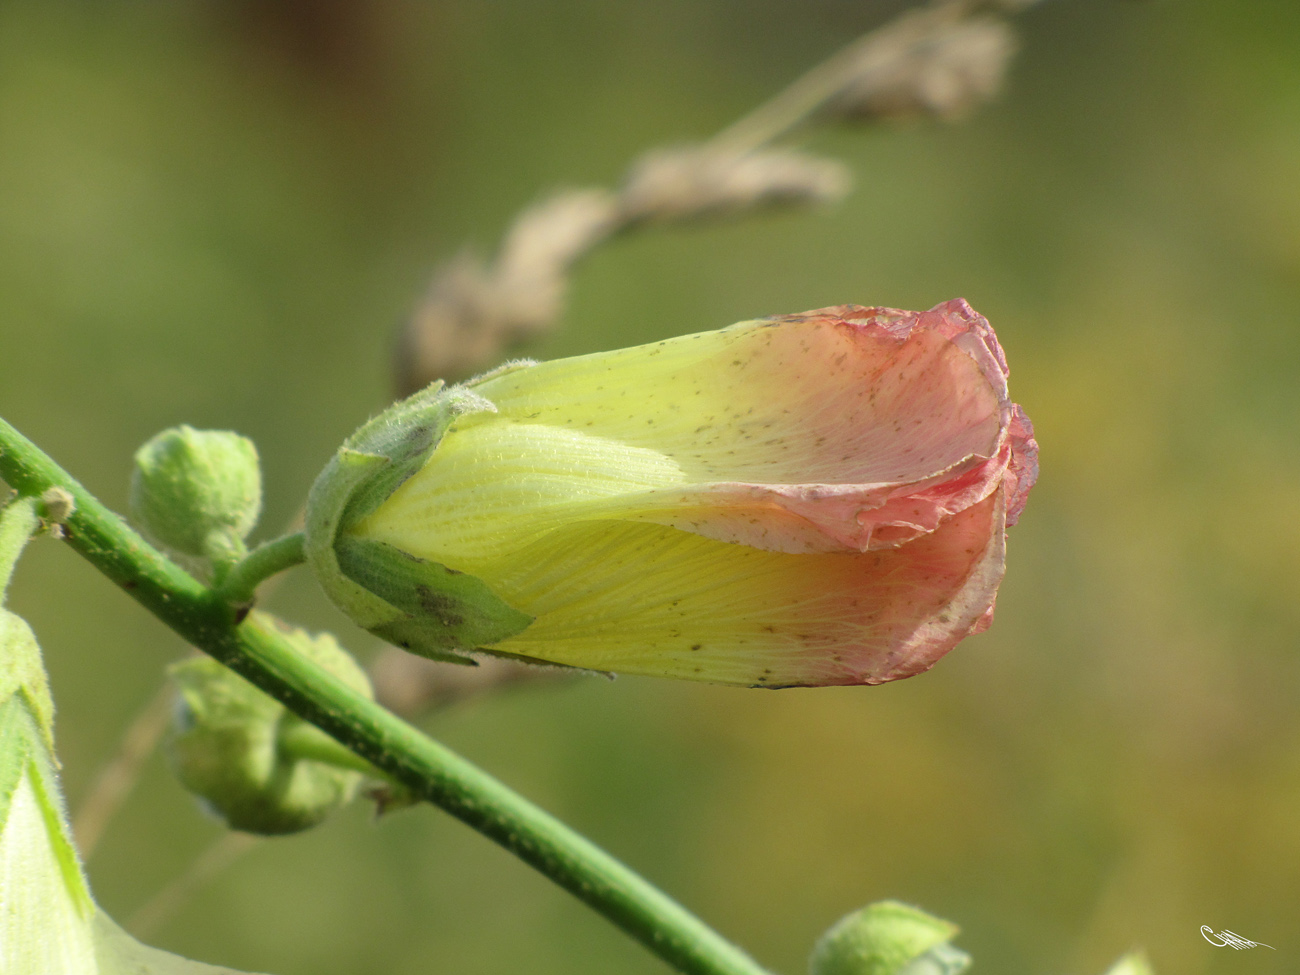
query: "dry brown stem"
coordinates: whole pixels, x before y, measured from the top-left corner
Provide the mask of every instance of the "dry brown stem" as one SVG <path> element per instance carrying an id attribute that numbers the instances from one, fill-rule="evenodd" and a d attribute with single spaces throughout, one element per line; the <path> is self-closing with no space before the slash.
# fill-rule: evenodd
<path id="1" fill-rule="evenodd" d="M 473 696 L 515 685 L 568 680 L 582 672 L 564 668 L 538 666 L 496 657 L 483 657 L 474 667 L 435 662 L 396 648 L 388 648 L 376 656 L 369 669 L 377 701 L 398 715 L 408 718 L 418 718 Z"/>
<path id="2" fill-rule="evenodd" d="M 122 737 L 117 750 L 110 760 L 104 764 L 96 776 L 87 795 L 78 808 L 72 824 L 75 841 L 83 859 L 89 859 L 109 822 L 134 788 L 143 764 L 153 752 L 166 729 L 171 715 L 174 693 L 170 681 L 166 681 L 137 714 Z"/>
<path id="3" fill-rule="evenodd" d="M 127 920 L 126 928 L 139 937 L 147 938 L 186 904 L 195 893 L 261 842 L 262 838 L 246 833 L 230 831 L 222 834 L 190 864 L 186 870 L 141 907 Z"/>
<path id="4" fill-rule="evenodd" d="M 570 272 L 580 259 L 612 236 L 652 224 L 663 225 L 709 217 L 744 215 L 772 205 L 809 205 L 835 202 L 849 190 L 849 172 L 838 162 L 770 145 L 803 128 L 836 121 L 893 119 L 921 116 L 947 120 L 962 116 L 998 93 L 1017 40 L 1005 16 L 1031 5 L 1036 0 L 934 0 L 861 37 L 795 81 L 774 98 L 702 144 L 649 151 L 633 162 L 619 190 L 564 190 L 523 211 L 509 228 L 493 261 L 462 253 L 435 272 L 427 293 L 401 332 L 394 361 L 397 392 L 406 396 L 436 379 L 461 380 L 496 363 L 520 342 L 536 338 L 553 328 L 561 315 Z"/>

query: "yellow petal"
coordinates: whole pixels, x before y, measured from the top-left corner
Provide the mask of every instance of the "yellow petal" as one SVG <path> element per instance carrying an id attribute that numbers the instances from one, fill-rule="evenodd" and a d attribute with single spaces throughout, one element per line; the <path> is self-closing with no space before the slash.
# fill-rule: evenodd
<path id="1" fill-rule="evenodd" d="M 660 525 L 604 522 L 584 523 L 552 532 L 509 559 L 476 570 L 505 600 L 538 618 L 529 628 L 491 649 L 535 659 L 600 670 L 769 687 L 811 685 L 878 683 L 922 672 L 977 626 L 991 607 L 1004 565 L 1003 505 L 999 493 L 948 520 L 937 531 L 895 550 L 795 555 L 721 542 Z"/>
<path id="2" fill-rule="evenodd" d="M 602 519 L 653 521 L 720 540 L 787 552 L 823 552 L 891 547 L 935 528 L 943 519 L 995 491 L 1011 453 L 1003 444 L 1011 414 L 1002 369 L 975 329 L 984 319 L 959 316 L 960 309 L 906 314 L 884 309 L 840 309 L 848 318 L 816 312 L 777 322 L 757 321 L 635 348 L 545 363 L 502 373 L 474 385 L 498 410 L 458 418 L 424 466 L 356 530 L 444 564 L 472 563 L 534 540 L 558 525 Z"/>

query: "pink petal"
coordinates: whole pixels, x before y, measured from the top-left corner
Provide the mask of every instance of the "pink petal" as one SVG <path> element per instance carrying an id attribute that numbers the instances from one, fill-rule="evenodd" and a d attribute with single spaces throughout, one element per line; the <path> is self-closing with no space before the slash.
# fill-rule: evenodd
<path id="1" fill-rule="evenodd" d="M 1039 473 L 1038 459 L 1039 447 L 1033 435 L 1032 423 L 1019 405 L 1013 404 L 1013 417 L 1008 431 L 1012 454 L 1004 479 L 1007 501 L 1007 526 L 1015 525 L 1027 502 L 1029 492 L 1036 481 Z"/>
<path id="2" fill-rule="evenodd" d="M 924 313 L 847 305 L 753 322 L 627 350 L 547 363 L 489 378 L 476 386 L 521 431 L 539 425 L 562 431 L 575 442 L 559 453 L 576 458 L 590 452 L 594 464 L 616 444 L 661 456 L 674 472 L 657 483 L 629 475 L 625 486 L 608 479 L 597 492 L 578 461 L 571 473 L 572 487 L 554 491 L 561 512 L 527 504 L 527 524 L 510 529 L 513 536 L 545 530 L 551 519 L 604 518 L 651 521 L 720 540 L 791 553 L 888 549 L 935 530 L 944 520 L 987 497 L 1006 480 L 1009 518 L 1017 516 L 1035 476 L 1035 446 L 1025 415 L 1008 399 L 1005 358 L 990 325 L 959 298 Z M 451 491 L 455 472 L 444 471 L 436 482 Z M 549 484 L 569 475 L 548 469 Z M 512 501 L 502 516 L 525 510 Z M 447 511 L 445 496 L 429 502 Z"/>
<path id="3" fill-rule="evenodd" d="M 795 456 L 807 472 L 803 484 L 720 480 L 670 492 L 662 510 L 642 517 L 720 539 L 790 552 L 891 548 L 936 529 L 945 519 L 990 495 L 1005 479 L 1015 488 L 1009 495 L 1009 521 L 1019 515 L 1036 474 L 1036 448 L 1027 417 L 1008 397 L 1006 360 L 989 323 L 960 298 L 925 312 L 841 306 L 772 319 L 785 334 L 743 364 L 748 371 L 764 365 L 774 405 L 791 400 L 783 384 L 810 385 L 804 371 L 813 360 L 812 386 L 821 403 L 804 405 L 794 422 L 811 424 Z M 828 403 L 837 411 L 830 431 L 822 423 Z"/>

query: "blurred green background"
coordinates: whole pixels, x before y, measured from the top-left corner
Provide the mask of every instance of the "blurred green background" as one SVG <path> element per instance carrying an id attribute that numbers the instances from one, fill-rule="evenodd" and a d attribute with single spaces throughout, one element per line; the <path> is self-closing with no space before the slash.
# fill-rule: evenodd
<path id="1" fill-rule="evenodd" d="M 1146 945 L 1164 975 L 1300 971 L 1300 272 L 1300 5 L 1288 2 L 1053 0 L 1020 18 L 1024 45 L 1003 98 L 966 123 L 849 130 L 815 136 L 809 147 L 849 162 L 858 188 L 840 208 L 638 235 L 604 248 L 578 271 L 564 327 L 541 354 L 575 354 L 844 301 L 922 308 L 961 294 L 994 321 L 1013 365 L 1012 392 L 1037 424 L 1044 473 L 1011 545 L 997 623 L 921 678 L 883 687 L 762 693 L 630 678 L 515 691 L 461 705 L 428 721 L 430 730 L 637 867 L 777 971 L 802 972 L 812 940 L 841 914 L 875 898 L 900 897 L 960 923 L 978 972 L 1095 974 L 1130 945 Z M 115 507 L 124 507 L 131 451 L 159 428 L 180 422 L 240 430 L 260 445 L 269 489 L 264 534 L 287 521 L 335 444 L 388 399 L 390 340 L 436 264 L 470 241 L 488 250 L 516 210 L 558 185 L 610 184 L 643 148 L 706 137 L 899 6 L 866 2 L 494 2 L 26 2 L 0 5 L 0 411 Z M 410 809 L 379 822 L 359 803 L 312 833 L 261 844 L 197 892 L 151 939 L 190 956 L 280 975 L 663 972 L 662 965 L 569 897 L 436 809 Z M 12 604 L 40 634 L 55 688 L 66 787 L 74 807 L 181 645 L 65 549 L 37 543 L 18 572 Z M 89 866 L 99 900 L 124 920 L 221 835 L 155 758 Z M 336 615 L 300 571 L 275 596 L 275 608 L 301 623 L 334 629 L 362 656 L 376 648 Z M 1276 946 L 1240 953 L 1206 944 L 1202 923 Z"/>

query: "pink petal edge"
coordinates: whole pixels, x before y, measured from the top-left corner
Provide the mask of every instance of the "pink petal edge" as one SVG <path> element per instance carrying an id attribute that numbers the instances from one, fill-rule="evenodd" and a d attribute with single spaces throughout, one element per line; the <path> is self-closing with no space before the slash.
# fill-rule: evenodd
<path id="1" fill-rule="evenodd" d="M 998 431 L 986 454 L 955 455 L 947 467 L 910 480 L 882 483 L 765 484 L 733 481 L 711 482 L 668 493 L 687 511 L 674 511 L 672 506 L 645 517 L 716 539 L 787 552 L 863 551 L 896 547 L 933 531 L 945 520 L 979 502 L 1001 486 L 1006 500 L 1006 525 L 1015 524 L 1037 475 L 1037 447 L 1030 422 L 1022 409 L 1008 398 L 1006 358 L 990 324 L 960 297 L 921 313 L 885 307 L 842 305 L 768 319 L 777 325 L 828 324 L 852 330 L 855 336 L 886 337 L 901 345 L 918 333 L 935 332 L 973 359 L 998 401 Z"/>

